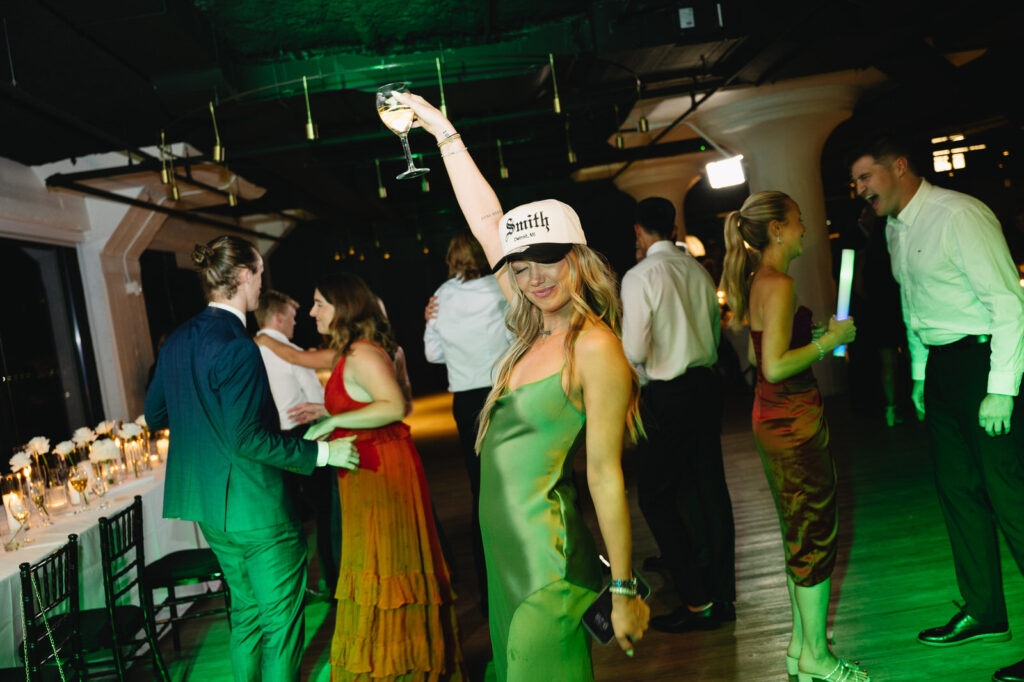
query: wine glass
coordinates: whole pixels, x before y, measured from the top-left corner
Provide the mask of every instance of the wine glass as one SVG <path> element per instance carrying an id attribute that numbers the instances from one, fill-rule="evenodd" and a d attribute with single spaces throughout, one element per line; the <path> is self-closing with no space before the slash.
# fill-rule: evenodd
<path id="1" fill-rule="evenodd" d="M 7 508 L 10 513 L 20 525 L 19 530 L 25 530 L 25 534 L 21 541 L 22 543 L 27 544 L 34 542 L 34 538 L 28 537 L 28 526 L 27 522 L 31 511 L 23 498 L 21 491 L 14 489 L 4 495 L 4 502 Z M 16 531 L 15 537 L 18 535 Z"/>
<path id="2" fill-rule="evenodd" d="M 409 132 L 415 119 L 415 114 L 409 106 L 400 102 L 394 97 L 394 93 L 409 93 L 408 88 L 402 83 L 390 83 L 379 88 L 376 92 L 376 105 L 378 113 L 386 126 L 393 132 L 400 137 L 407 162 L 407 170 L 396 176 L 396 179 L 405 179 L 417 177 L 429 172 L 430 168 L 419 168 L 414 165 L 407 138 Z"/>
<path id="3" fill-rule="evenodd" d="M 46 507 L 45 502 L 45 497 L 46 487 L 45 478 L 33 468 L 32 472 L 24 479 L 25 489 L 26 493 L 36 509 L 40 513 L 39 520 L 43 526 L 47 526 L 52 525 L 49 512 Z"/>
<path id="4" fill-rule="evenodd" d="M 89 462 L 84 462 L 70 469 L 68 477 L 68 482 L 72 489 L 78 493 L 81 497 L 83 509 L 89 507 L 89 502 L 85 492 L 90 480 L 89 470 L 85 467 L 91 466 Z"/>
<path id="5" fill-rule="evenodd" d="M 90 480 L 89 490 L 98 498 L 103 498 L 108 489 L 107 484 L 102 474 L 102 470 L 98 471 L 94 466 L 93 475 Z M 105 509 L 109 506 L 106 501 L 101 501 L 98 507 L 100 510 Z"/>

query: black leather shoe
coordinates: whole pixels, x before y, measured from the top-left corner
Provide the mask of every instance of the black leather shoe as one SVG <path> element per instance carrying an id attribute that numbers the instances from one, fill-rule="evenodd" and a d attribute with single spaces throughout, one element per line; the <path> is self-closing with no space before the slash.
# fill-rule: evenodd
<path id="1" fill-rule="evenodd" d="M 722 623 L 736 620 L 735 607 L 731 602 L 713 602 L 710 606 L 699 612 L 693 612 L 684 605 L 667 614 L 650 618 L 650 627 L 658 631 L 668 633 L 679 633 L 696 630 L 711 630 L 719 627 Z"/>
<path id="2" fill-rule="evenodd" d="M 973 641 L 983 641 L 998 642 L 1007 641 L 1012 637 L 1006 622 L 993 625 L 984 625 L 961 609 L 946 625 L 924 630 L 918 634 L 918 640 L 921 644 L 938 647 L 956 646 Z"/>
<path id="3" fill-rule="evenodd" d="M 997 670 L 992 678 L 993 682 L 1024 682 L 1024 659 L 1017 663 L 1007 667 Z"/>

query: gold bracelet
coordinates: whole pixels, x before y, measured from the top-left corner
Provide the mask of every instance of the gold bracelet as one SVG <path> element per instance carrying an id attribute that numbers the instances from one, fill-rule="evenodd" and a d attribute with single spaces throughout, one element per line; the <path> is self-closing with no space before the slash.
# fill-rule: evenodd
<path id="1" fill-rule="evenodd" d="M 437 145 L 439 149 L 447 143 L 452 141 L 456 139 L 461 139 L 461 134 L 456 132 L 446 137 L 440 141 Z"/>

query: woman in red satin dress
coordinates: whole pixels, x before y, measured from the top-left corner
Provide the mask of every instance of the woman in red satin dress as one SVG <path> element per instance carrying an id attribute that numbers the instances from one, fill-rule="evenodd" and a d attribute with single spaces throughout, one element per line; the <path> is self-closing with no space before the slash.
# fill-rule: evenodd
<path id="1" fill-rule="evenodd" d="M 831 320 L 823 334 L 812 329 L 811 311 L 797 302 L 793 279 L 787 273 L 790 262 L 801 254 L 804 228 L 798 205 L 782 192 L 759 192 L 750 196 L 739 211 L 730 213 L 725 222 L 726 253 L 722 280 L 733 315 L 732 324 L 750 323 L 752 360 L 758 368 L 752 417 L 753 431 L 780 519 L 793 615 L 793 629 L 786 656 L 790 681 L 867 682 L 871 679 L 855 664 L 835 656 L 829 648 L 826 632 L 831 576 L 835 564 L 837 531 L 836 478 L 834 463 L 828 449 L 829 434 L 816 381 L 809 367 L 838 346 L 852 341 L 855 335 L 853 319 Z"/>
<path id="2" fill-rule="evenodd" d="M 310 315 L 316 319 L 318 331 L 330 336 L 330 350 L 300 351 L 260 335 L 260 341 L 287 361 L 316 368 L 334 367 L 324 392 L 328 416 L 310 427 L 306 439 L 354 437 L 359 457 L 359 468 L 339 474 L 339 491 L 342 513 L 342 549 L 337 592 L 337 614 L 330 659 L 332 680 L 429 682 L 465 679 L 448 568 L 441 552 L 422 466 L 406 425 L 401 420 L 406 414 L 404 395 L 395 377 L 392 358 L 397 347 L 376 296 L 358 276 L 339 272 L 319 282 Z"/>

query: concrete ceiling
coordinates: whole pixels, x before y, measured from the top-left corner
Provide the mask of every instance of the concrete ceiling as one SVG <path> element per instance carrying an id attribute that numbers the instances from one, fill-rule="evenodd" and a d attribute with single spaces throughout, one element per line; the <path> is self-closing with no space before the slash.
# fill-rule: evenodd
<path id="1" fill-rule="evenodd" d="M 378 84 L 400 79 L 436 102 L 439 61 L 448 108 L 487 174 L 498 180 L 497 139 L 512 174 L 506 185 L 524 191 L 564 180 L 578 167 L 700 149 L 701 139 L 682 140 L 654 149 L 616 149 L 609 142 L 638 101 L 748 86 L 842 69 L 874 67 L 887 76 L 887 85 L 860 104 L 856 121 L 839 134 L 877 125 L 920 133 L 947 131 L 985 121 L 1018 134 L 1022 117 L 1016 86 L 1021 63 L 1017 44 L 1024 14 L 1021 4 L 860 0 L 761 2 L 666 0 L 203 0 L 3 0 L 5 50 L 0 53 L 0 155 L 30 165 L 101 152 L 153 147 L 164 129 L 168 140 L 188 142 L 208 158 L 214 140 L 207 103 L 213 100 L 230 170 L 268 190 L 260 199 L 203 209 L 222 218 L 290 211 L 353 230 L 372 222 L 402 222 L 417 214 L 452 210 L 442 171 L 429 174 L 434 192 L 422 196 L 418 183 L 397 183 L 391 179 L 401 169 L 400 144 L 377 120 L 372 93 Z M 309 81 L 311 112 L 321 137 L 313 143 L 304 138 L 303 75 Z M 441 169 L 433 145 L 424 135 L 412 135 L 412 145 L 426 164 Z M 563 113 L 555 114 L 549 53 L 553 61 Z M 375 158 L 391 198 L 378 199 Z M 680 8 L 692 8 L 694 27 L 680 27 Z M 572 165 L 566 153 L 567 134 L 579 159 Z"/>

